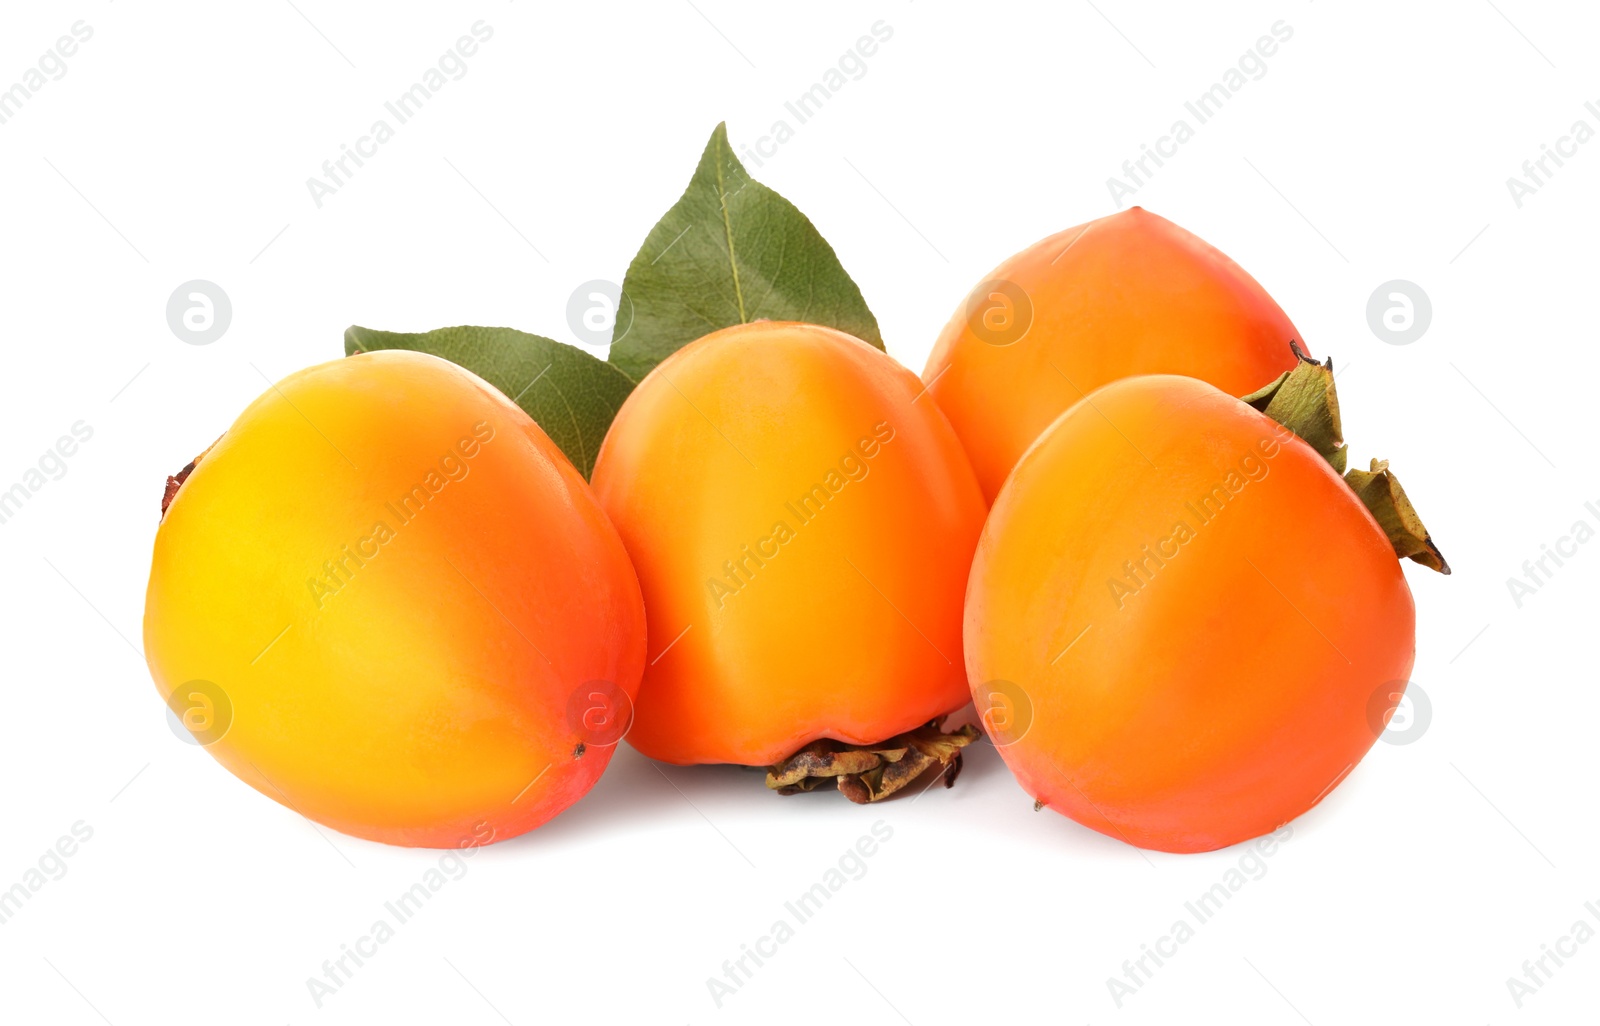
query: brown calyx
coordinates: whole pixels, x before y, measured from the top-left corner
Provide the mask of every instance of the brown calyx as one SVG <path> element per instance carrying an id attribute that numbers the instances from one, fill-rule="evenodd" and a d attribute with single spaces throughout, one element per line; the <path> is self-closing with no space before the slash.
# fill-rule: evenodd
<path id="1" fill-rule="evenodd" d="M 1446 575 L 1452 572 L 1386 460 L 1371 459 L 1370 470 L 1347 469 L 1347 446 L 1344 441 L 1331 357 L 1321 364 L 1308 356 L 1293 339 L 1290 344 L 1299 364 L 1262 388 L 1240 399 L 1269 416 L 1315 448 L 1344 479 L 1382 528 L 1398 558 L 1409 558 Z"/>
<path id="2" fill-rule="evenodd" d="M 874 745 L 852 745 L 826 738 L 813 742 L 767 771 L 766 786 L 784 796 L 811 791 L 831 781 L 852 803 L 871 804 L 898 792 L 929 770 L 942 766 L 945 787 L 952 786 L 962 766 L 961 750 L 981 736 L 977 726 L 969 724 L 947 733 L 942 730 L 943 716 L 921 727 Z"/>
<path id="3" fill-rule="evenodd" d="M 168 476 L 163 495 L 160 508 L 160 519 L 164 519 L 165 514 L 181 488 L 193 472 L 198 464 L 211 450 L 220 441 L 220 437 L 186 465 L 175 475 Z"/>
<path id="4" fill-rule="evenodd" d="M 162 498 L 160 510 L 163 518 L 173 499 L 181 486 L 193 471 L 198 461 L 191 461 L 175 475 L 167 477 L 164 493 Z"/>

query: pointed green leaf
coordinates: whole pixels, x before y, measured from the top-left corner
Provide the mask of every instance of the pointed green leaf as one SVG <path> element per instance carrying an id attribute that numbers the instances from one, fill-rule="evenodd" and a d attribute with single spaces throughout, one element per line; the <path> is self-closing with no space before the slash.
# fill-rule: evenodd
<path id="1" fill-rule="evenodd" d="M 724 123 L 717 125 L 684 194 L 653 228 L 627 271 L 622 290 L 632 306 L 632 319 L 615 330 L 609 360 L 636 381 L 680 347 L 714 330 L 761 319 L 803 321 L 840 329 L 882 349 L 883 343 L 875 317 L 833 250 L 803 213 L 777 193 L 753 180 L 731 151 Z"/>
<path id="2" fill-rule="evenodd" d="M 632 389 L 634 383 L 613 366 L 573 346 L 508 328 L 467 326 L 444 328 L 424 333 L 397 333 L 352 326 L 345 333 L 346 355 L 381 349 L 403 349 L 428 353 L 449 360 L 477 374 L 512 399 L 545 431 L 586 479 L 590 476 L 602 441 L 616 413 Z"/>

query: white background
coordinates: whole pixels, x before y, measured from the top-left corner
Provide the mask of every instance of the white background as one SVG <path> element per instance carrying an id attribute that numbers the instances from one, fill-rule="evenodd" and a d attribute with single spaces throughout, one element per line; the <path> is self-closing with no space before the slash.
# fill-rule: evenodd
<path id="1" fill-rule="evenodd" d="M 80 819 L 94 835 L 0 932 L 0 1018 L 15 1023 L 420 1022 L 940 1022 L 1573 1023 L 1600 1004 L 1600 942 L 1590 941 L 1518 1009 L 1505 984 L 1600 903 L 1595 755 L 1598 544 L 1588 544 L 1519 608 L 1505 583 L 1600 503 L 1593 393 L 1599 141 L 1588 143 L 1518 208 L 1505 182 L 1600 100 L 1594 8 L 1553 2 L 1136 4 L 1125 0 L 1039 4 L 813 3 L 782 11 L 722 0 L 636 4 L 121 3 L 8 4 L 0 20 L 0 86 L 14 81 L 80 18 L 95 35 L 0 131 L 0 487 L 16 481 L 77 420 L 95 435 L 0 533 L 6 705 L 0 723 L 0 889 L 12 885 Z M 1414 744 L 1381 744 L 1196 936 L 1118 1009 L 1107 984 L 1243 854 L 1146 854 L 1032 807 L 991 748 L 974 749 L 955 789 L 861 809 L 829 795 L 779 800 L 747 770 L 659 768 L 625 747 L 589 797 L 535 833 L 484 850 L 319 1010 L 306 987 L 439 858 L 321 830 L 252 791 L 170 731 L 139 651 L 143 594 L 162 485 L 274 378 L 339 355 L 346 324 L 413 331 L 461 323 L 506 324 L 575 342 L 565 305 L 580 282 L 619 278 L 650 227 L 680 193 L 713 125 L 726 118 L 735 145 L 750 144 L 880 18 L 894 36 L 756 175 L 808 212 L 865 292 L 892 353 L 916 371 L 956 303 L 1001 259 L 1046 234 L 1116 210 L 1105 183 L 1280 19 L 1294 38 L 1133 200 L 1195 231 L 1250 269 L 1336 367 L 1353 458 L 1390 457 L 1457 572 L 1447 579 L 1407 565 L 1419 612 L 1415 684 L 1432 700 L 1432 724 Z M 479 18 L 495 33 L 454 81 L 319 210 L 304 185 Z M 719 1010 L 706 987 L 880 818 L 894 837 Z M 185 345 L 164 317 L 174 287 L 196 277 L 218 282 L 233 300 L 233 325 L 214 345 Z M 1368 295 L 1394 278 L 1417 282 L 1433 301 L 1432 325 L 1413 345 L 1386 345 L 1367 326 Z"/>

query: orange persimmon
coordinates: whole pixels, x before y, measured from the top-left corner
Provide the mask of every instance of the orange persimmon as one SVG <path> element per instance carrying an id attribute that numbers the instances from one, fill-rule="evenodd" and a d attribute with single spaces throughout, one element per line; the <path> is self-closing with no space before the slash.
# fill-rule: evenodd
<path id="1" fill-rule="evenodd" d="M 249 405 L 221 438 L 170 483 L 154 548 L 144 619 L 144 649 L 157 690 L 189 733 L 232 773 L 269 798 L 344 833 L 397 845 L 454 848 L 509 838 L 538 826 L 583 796 L 599 778 L 622 732 L 605 721 L 624 718 L 644 663 L 644 613 L 637 581 L 620 541 L 576 469 L 528 415 L 480 377 L 434 356 L 391 349 L 352 356 L 292 373 Z"/>
<path id="2" fill-rule="evenodd" d="M 1178 374 L 1200 378 L 1231 394 L 1242 394 L 1294 366 L 1288 342 L 1301 339 L 1291 321 L 1260 285 L 1237 264 L 1198 237 L 1159 216 L 1135 207 L 1049 236 L 1000 264 L 963 302 L 937 340 L 922 377 L 960 437 L 987 498 L 991 503 L 1017 459 L 1045 427 L 1086 393 L 1116 379 L 1137 374 Z"/>
<path id="3" fill-rule="evenodd" d="M 965 613 L 965 653 L 976 705 L 1000 752 L 1025 790 L 1043 805 L 1136 846 L 1178 852 L 1211 850 L 1269 832 L 1315 805 L 1363 757 L 1384 727 L 1371 716 L 1374 697 L 1403 689 L 1414 658 L 1414 605 L 1397 553 L 1448 571 L 1383 463 L 1342 480 L 1343 444 L 1320 450 L 1258 408 L 1194 378 L 1162 375 L 1127 378 L 1102 387 L 1060 417 L 1022 457 L 994 504 L 974 559 Z M 1309 362 L 1302 367 L 1327 379 L 1332 413 L 1319 406 L 1326 435 L 1338 444 L 1339 426 L 1329 367 Z M 1385 526 L 1399 518 L 1420 531 L 1400 540 Z"/>
<path id="4" fill-rule="evenodd" d="M 774 764 L 818 739 L 872 745 L 962 707 L 968 700 L 960 646 L 962 605 L 970 559 L 985 515 L 984 503 L 957 438 L 914 374 L 882 352 L 838 330 L 800 323 L 756 322 L 715 331 L 678 351 L 652 371 L 623 404 L 598 455 L 592 485 L 637 568 L 647 611 L 649 656 L 628 740 L 648 756 L 674 763 Z"/>

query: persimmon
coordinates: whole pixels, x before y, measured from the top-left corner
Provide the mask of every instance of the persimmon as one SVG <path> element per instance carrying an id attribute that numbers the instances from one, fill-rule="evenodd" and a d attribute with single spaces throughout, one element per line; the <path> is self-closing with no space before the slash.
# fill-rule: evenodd
<path id="1" fill-rule="evenodd" d="M 1360 761 L 1382 730 L 1368 709 L 1381 692 L 1391 713 L 1413 665 L 1415 605 L 1396 556 L 1449 570 L 1385 463 L 1341 477 L 1345 451 L 1330 366 L 1307 361 L 1244 401 L 1194 378 L 1166 375 L 1131 377 L 1103 386 L 1061 415 L 1022 457 L 993 506 L 974 560 L 965 613 L 965 654 L 977 708 L 1006 763 L 1036 802 L 1131 845 L 1174 852 L 1209 851 L 1269 832 L 1311 808 Z"/>
<path id="2" fill-rule="evenodd" d="M 635 563 L 646 605 L 650 653 L 628 741 L 649 757 L 677 764 L 718 763 L 770 766 L 800 755 L 768 784 L 788 791 L 836 779 L 847 795 L 862 801 L 894 790 L 913 769 L 949 761 L 952 742 L 927 733 L 899 737 L 967 704 L 961 648 L 962 605 L 968 568 L 986 509 L 955 434 L 914 375 L 878 349 L 837 330 L 800 323 L 756 322 L 716 331 L 677 351 L 644 379 L 621 408 L 598 455 L 592 486 Z"/>
<path id="3" fill-rule="evenodd" d="M 145 651 L 156 687 L 182 721 L 224 766 L 266 796 L 341 832 L 400 845 L 458 848 L 511 837 L 545 822 L 590 790 L 622 733 L 609 724 L 625 716 L 644 665 L 643 605 L 634 573 L 618 538 L 580 475 L 530 418 L 481 378 L 434 356 L 395 350 L 353 356 L 293 373 L 248 406 L 223 436 L 170 483 L 154 545 L 144 624 Z"/>
<path id="4" fill-rule="evenodd" d="M 1202 379 L 1233 395 L 1242 394 L 1294 366 L 1288 342 L 1302 339 L 1286 314 L 1247 272 L 1203 240 L 1156 214 L 1135 207 L 1051 235 L 1003 262 L 969 295 L 939 335 L 922 376 L 963 443 L 987 499 L 991 502 L 1023 450 L 1061 413 L 1087 393 L 1111 381 L 1136 374 L 1178 374 Z"/>

